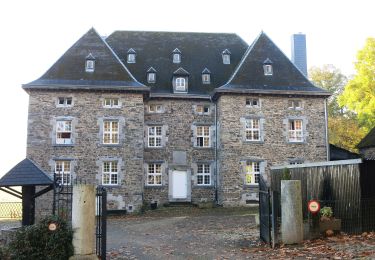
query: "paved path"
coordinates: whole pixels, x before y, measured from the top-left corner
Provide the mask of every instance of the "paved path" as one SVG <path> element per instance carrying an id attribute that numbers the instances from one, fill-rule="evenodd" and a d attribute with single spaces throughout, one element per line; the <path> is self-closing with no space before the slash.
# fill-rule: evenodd
<path id="1" fill-rule="evenodd" d="M 202 209 L 191 208 L 189 209 L 173 209 L 156 212 L 151 212 L 143 216 L 137 216 L 121 218 L 113 218 L 108 220 L 108 258 L 111 259 L 252 259 L 251 254 L 242 251 L 241 248 L 248 247 L 257 240 L 259 234 L 256 226 L 254 213 L 256 209 Z"/>

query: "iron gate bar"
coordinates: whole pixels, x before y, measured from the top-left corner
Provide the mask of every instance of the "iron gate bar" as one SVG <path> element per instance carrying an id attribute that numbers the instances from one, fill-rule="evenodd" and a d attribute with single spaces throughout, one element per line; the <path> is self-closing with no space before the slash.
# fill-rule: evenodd
<path id="1" fill-rule="evenodd" d="M 270 191 L 262 177 L 261 177 L 259 181 L 259 211 L 260 233 L 260 238 L 265 242 L 271 245 L 272 240 L 271 237 L 271 214 L 270 195 Z"/>
<path id="2" fill-rule="evenodd" d="M 100 258 L 101 259 L 106 259 L 107 226 L 107 195 L 106 191 L 104 187 L 97 187 L 96 198 L 96 233 L 96 253 Z"/>

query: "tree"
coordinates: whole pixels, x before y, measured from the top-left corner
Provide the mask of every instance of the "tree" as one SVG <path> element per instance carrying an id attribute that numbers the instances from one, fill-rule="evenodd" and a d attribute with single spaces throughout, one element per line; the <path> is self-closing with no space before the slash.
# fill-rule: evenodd
<path id="1" fill-rule="evenodd" d="M 349 81 L 339 99 L 339 104 L 353 110 L 357 114 L 360 124 L 368 131 L 375 126 L 375 38 L 368 38 L 363 49 L 360 50 L 357 55 L 357 61 L 355 65 L 357 73 L 352 80 Z"/>
<path id="2" fill-rule="evenodd" d="M 343 114 L 343 109 L 338 102 L 338 98 L 341 94 L 347 82 L 347 77 L 341 73 L 341 71 L 332 65 L 324 65 L 321 67 L 313 67 L 309 69 L 310 80 L 314 82 L 315 85 L 324 89 L 332 93 L 332 96 L 328 100 L 328 115 L 331 117 L 341 115 Z"/>

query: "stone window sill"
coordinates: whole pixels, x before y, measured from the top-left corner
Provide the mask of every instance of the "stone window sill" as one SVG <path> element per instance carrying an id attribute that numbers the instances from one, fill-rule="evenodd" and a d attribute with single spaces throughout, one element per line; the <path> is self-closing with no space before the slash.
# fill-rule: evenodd
<path id="1" fill-rule="evenodd" d="M 259 189 L 259 185 L 257 184 L 247 184 L 243 185 L 244 190 L 245 189 L 250 189 L 248 190 L 255 189 Z"/>
<path id="2" fill-rule="evenodd" d="M 103 147 L 122 147 L 122 144 L 105 144 L 101 143 L 100 146 Z"/>
<path id="3" fill-rule="evenodd" d="M 212 185 L 194 185 L 193 188 L 196 189 L 212 189 L 215 187 Z"/>
<path id="4" fill-rule="evenodd" d="M 73 147 L 76 145 L 74 144 L 54 144 L 51 146 L 56 147 Z"/>
<path id="5" fill-rule="evenodd" d="M 147 189 L 161 189 L 166 188 L 166 185 L 145 185 L 144 188 Z"/>
<path id="6" fill-rule="evenodd" d="M 261 141 L 254 141 L 247 140 L 243 141 L 243 144 L 264 144 L 264 141 L 260 140 Z"/>

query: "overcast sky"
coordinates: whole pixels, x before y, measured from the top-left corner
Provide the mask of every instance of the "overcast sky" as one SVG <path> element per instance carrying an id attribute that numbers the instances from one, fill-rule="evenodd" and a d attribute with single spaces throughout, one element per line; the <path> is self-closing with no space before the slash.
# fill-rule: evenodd
<path id="1" fill-rule="evenodd" d="M 0 0 L 0 46 L 1 53 L 0 60 L 1 86 L 2 92 L 0 106 L 2 144 L 0 150 L 0 177 L 26 156 L 27 116 L 28 96 L 21 88 L 21 84 L 37 79 L 72 45 L 93 26 L 102 35 L 108 35 L 115 30 L 143 30 L 217 32 L 235 32 L 250 44 L 262 29 L 290 58 L 290 38 L 293 33 L 304 32 L 307 37 L 307 51 L 308 67 L 326 64 L 333 64 L 347 74 L 354 73 L 353 64 L 357 51 L 362 48 L 367 37 L 375 37 L 373 16 L 375 1 L 335 1 L 331 0 L 297 1 L 280 0 L 246 1 L 233 0 L 229 1 L 171 1 L 167 0 L 153 1 L 138 0 L 132 1 L 93 0 L 89 1 L 81 0 L 48 1 L 28 0 Z"/>

